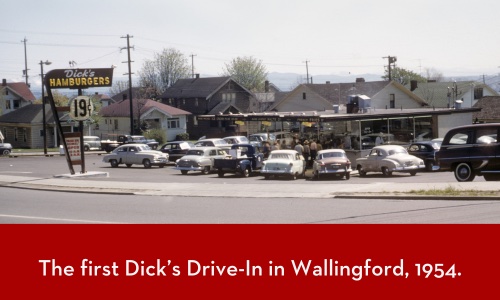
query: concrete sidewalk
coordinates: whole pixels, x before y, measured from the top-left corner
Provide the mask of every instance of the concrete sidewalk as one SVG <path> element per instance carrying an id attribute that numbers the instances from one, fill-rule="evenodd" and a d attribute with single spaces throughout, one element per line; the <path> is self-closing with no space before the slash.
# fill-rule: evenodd
<path id="1" fill-rule="evenodd" d="M 135 195 L 210 197 L 267 198 L 332 198 L 403 199 L 407 200 L 416 199 L 479 200 L 500 200 L 500 186 L 491 182 L 478 182 L 422 183 L 395 184 L 389 181 L 360 184 L 312 185 L 298 185 L 291 182 L 282 182 L 278 185 L 247 183 L 238 184 L 212 183 L 152 183 L 145 182 L 137 183 L 130 182 L 86 180 L 79 175 L 68 175 L 61 178 L 39 178 L 33 177 L 0 175 L 0 187 L 22 188 L 29 189 L 102 194 Z M 476 191 L 481 193 L 472 196 L 465 193 L 459 196 L 448 196 L 442 193 L 435 195 L 423 196 L 410 191 L 435 190 L 445 190 Z"/>

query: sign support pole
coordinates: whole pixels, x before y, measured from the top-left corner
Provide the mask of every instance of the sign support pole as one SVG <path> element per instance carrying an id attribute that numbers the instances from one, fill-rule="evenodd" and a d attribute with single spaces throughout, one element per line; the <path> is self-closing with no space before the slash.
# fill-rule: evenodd
<path id="1" fill-rule="evenodd" d="M 81 166 L 81 174 L 85 174 L 86 173 L 85 162 L 84 148 L 83 131 L 84 130 L 83 121 L 79 121 L 80 142 L 80 148 Z M 78 96 L 82 96 L 83 92 L 82 93 L 82 89 L 78 89 Z"/>

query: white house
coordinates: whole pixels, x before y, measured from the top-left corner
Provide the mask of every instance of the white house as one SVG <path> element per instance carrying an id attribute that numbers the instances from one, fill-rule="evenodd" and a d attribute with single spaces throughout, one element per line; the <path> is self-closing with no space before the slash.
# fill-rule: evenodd
<path id="1" fill-rule="evenodd" d="M 168 141 L 175 140 L 178 134 L 186 133 L 187 127 L 187 116 L 192 113 L 149 99 L 134 99 L 133 104 L 133 110 L 134 120 L 140 119 L 142 124 L 146 125 L 148 129 L 159 128 L 165 131 L 165 135 Z M 98 122 L 94 127 L 92 134 L 104 137 L 111 134 L 130 134 L 130 100 L 124 100 L 101 108 L 99 112 Z"/>

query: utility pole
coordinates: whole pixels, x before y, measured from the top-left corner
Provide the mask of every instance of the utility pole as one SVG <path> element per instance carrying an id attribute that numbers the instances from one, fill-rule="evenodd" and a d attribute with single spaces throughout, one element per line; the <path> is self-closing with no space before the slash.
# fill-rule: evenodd
<path id="1" fill-rule="evenodd" d="M 29 69 L 27 67 L 27 51 L 26 44 L 27 40 L 25 36 L 24 40 L 20 41 L 24 43 L 24 47 L 25 61 L 25 69 L 23 70 L 23 74 L 25 78 L 26 85 L 29 87 L 28 78 L 28 71 Z M 42 80 L 42 86 L 43 84 L 43 78 Z M 43 98 L 43 95 L 42 96 Z"/>
<path id="2" fill-rule="evenodd" d="M 388 73 L 389 81 L 392 81 L 392 68 L 395 68 L 396 66 L 395 64 L 397 60 L 397 57 L 391 56 L 387 56 L 389 57 L 383 57 L 384 59 L 387 58 L 388 60 Z"/>
<path id="3" fill-rule="evenodd" d="M 309 77 L 308 66 L 308 62 L 310 61 L 306 60 L 305 62 L 306 66 L 306 81 L 308 85 L 309 83 Z"/>
<path id="4" fill-rule="evenodd" d="M 190 57 L 191 55 L 192 63 L 192 78 L 193 78 L 195 77 L 194 72 L 194 56 L 196 56 L 196 54 L 191 54 Z"/>
<path id="5" fill-rule="evenodd" d="M 127 35 L 127 36 L 120 38 L 126 38 L 127 40 L 127 47 L 120 48 L 123 50 L 123 49 L 127 49 L 128 55 L 128 61 L 122 62 L 124 63 L 128 63 L 128 72 L 123 75 L 128 75 L 129 79 L 129 100 L 130 106 L 129 104 L 130 122 L 130 135 L 134 134 L 133 110 L 132 87 L 132 80 L 131 75 L 133 74 L 131 71 L 131 63 L 134 61 L 131 61 L 130 48 L 130 38 L 134 38 L 128 34 Z"/>

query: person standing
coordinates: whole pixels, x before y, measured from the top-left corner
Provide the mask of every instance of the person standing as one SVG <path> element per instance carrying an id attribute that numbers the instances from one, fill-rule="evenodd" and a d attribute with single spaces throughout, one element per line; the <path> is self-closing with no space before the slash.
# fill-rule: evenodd
<path id="1" fill-rule="evenodd" d="M 310 154 L 310 150 L 309 141 L 307 140 L 304 141 L 303 150 L 303 155 L 306 162 L 307 163 L 306 166 L 306 168 L 309 163 Z"/>
<path id="2" fill-rule="evenodd" d="M 312 140 L 311 144 L 310 145 L 310 154 L 311 166 L 313 162 L 316 159 L 318 148 L 316 141 L 317 140 Z"/>
<path id="3" fill-rule="evenodd" d="M 304 155 L 303 154 L 304 147 L 299 143 L 301 142 L 297 140 L 296 144 L 294 148 L 294 150 L 296 150 L 300 155 Z"/>

